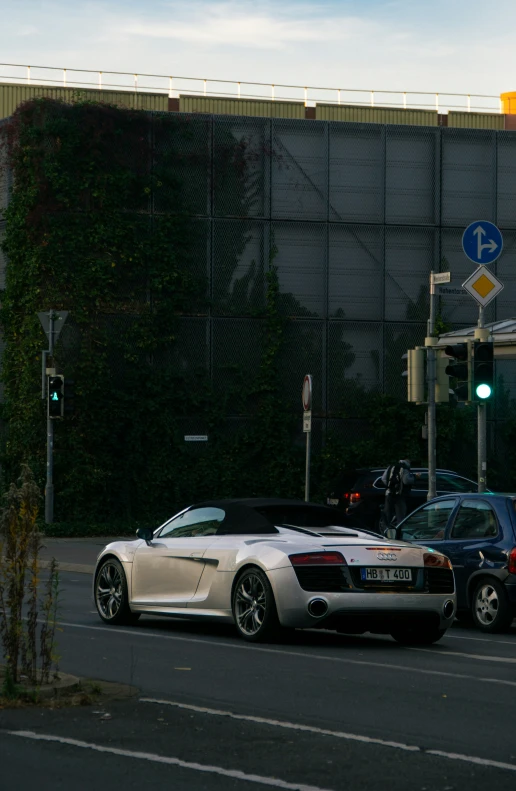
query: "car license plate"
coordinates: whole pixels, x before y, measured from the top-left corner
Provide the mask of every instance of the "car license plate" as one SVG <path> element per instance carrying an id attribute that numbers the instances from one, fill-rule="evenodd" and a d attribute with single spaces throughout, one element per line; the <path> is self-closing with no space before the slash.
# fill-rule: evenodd
<path id="1" fill-rule="evenodd" d="M 335 506 L 339 504 L 339 500 L 334 498 L 327 498 L 327 504 L 329 505 L 333 505 Z"/>
<path id="2" fill-rule="evenodd" d="M 375 568 L 367 567 L 365 568 L 361 568 L 361 579 L 364 581 L 387 582 L 412 582 L 412 570 L 408 568 Z"/>

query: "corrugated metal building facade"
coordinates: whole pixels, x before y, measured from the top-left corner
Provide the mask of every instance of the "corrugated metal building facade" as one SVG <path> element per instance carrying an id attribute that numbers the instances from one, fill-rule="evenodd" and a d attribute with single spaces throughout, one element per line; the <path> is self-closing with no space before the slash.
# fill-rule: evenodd
<path id="1" fill-rule="evenodd" d="M 490 112 L 451 112 L 442 114 L 435 110 L 360 105 L 319 103 L 309 107 L 301 102 L 244 98 L 181 94 L 178 99 L 170 99 L 166 93 L 155 93 L 140 91 L 79 88 L 40 85 L 32 84 L 0 83 L 0 119 L 9 117 L 22 102 L 35 98 L 47 97 L 67 102 L 84 100 L 108 103 L 127 108 L 161 112 L 170 111 L 256 117 L 300 119 L 421 126 L 451 126 L 457 128 L 500 129 L 516 129 L 516 117 Z M 504 104 L 509 109 L 516 104 L 516 98 L 512 105 L 508 99 Z"/>
<path id="2" fill-rule="evenodd" d="M 0 84 L 0 119 L 10 117 L 18 106 L 24 102 L 32 99 L 45 97 L 69 103 L 81 100 L 110 103 L 123 107 L 153 111 L 168 111 L 168 98 L 166 94 L 156 94 L 141 92 L 81 89 L 34 85 L 8 84 Z"/>

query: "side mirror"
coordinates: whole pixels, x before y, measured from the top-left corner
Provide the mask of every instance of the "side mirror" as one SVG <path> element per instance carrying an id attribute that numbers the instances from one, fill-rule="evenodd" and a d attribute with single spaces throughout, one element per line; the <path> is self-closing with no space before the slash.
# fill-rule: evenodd
<path id="1" fill-rule="evenodd" d="M 136 534 L 138 538 L 143 539 L 149 545 L 152 540 L 153 536 L 153 528 L 142 527 L 137 530 Z"/>
<path id="2" fill-rule="evenodd" d="M 397 529 L 395 528 L 388 528 L 385 532 L 386 539 L 387 538 L 392 540 L 396 540 L 397 536 Z"/>

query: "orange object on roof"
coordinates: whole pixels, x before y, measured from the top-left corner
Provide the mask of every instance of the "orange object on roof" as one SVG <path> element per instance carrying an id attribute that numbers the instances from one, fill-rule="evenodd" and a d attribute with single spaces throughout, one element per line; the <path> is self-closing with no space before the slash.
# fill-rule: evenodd
<path id="1" fill-rule="evenodd" d="M 511 92 L 501 93 L 500 97 L 502 104 L 502 112 L 505 114 L 516 114 L 516 90 L 515 92 Z"/>

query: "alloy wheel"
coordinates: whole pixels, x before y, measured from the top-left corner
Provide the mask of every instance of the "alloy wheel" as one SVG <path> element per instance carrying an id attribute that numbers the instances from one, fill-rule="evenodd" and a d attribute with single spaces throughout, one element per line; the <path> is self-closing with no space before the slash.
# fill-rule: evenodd
<path id="1" fill-rule="evenodd" d="M 475 610 L 478 621 L 485 626 L 491 626 L 496 620 L 499 613 L 499 600 L 498 593 L 491 584 L 487 583 L 479 587 L 476 595 L 475 606 Z"/>
<path id="2" fill-rule="evenodd" d="M 263 582 L 257 574 L 252 573 L 245 576 L 238 584 L 235 600 L 235 613 L 239 628 L 245 634 L 250 636 L 257 634 L 263 624 L 266 613 L 267 602 L 266 597 L 266 591 Z"/>
<path id="3" fill-rule="evenodd" d="M 114 564 L 106 563 L 102 568 L 98 576 L 96 586 L 96 597 L 98 606 L 103 616 L 107 619 L 114 619 L 119 612 L 123 602 L 123 588 L 122 577 L 119 569 Z"/>

